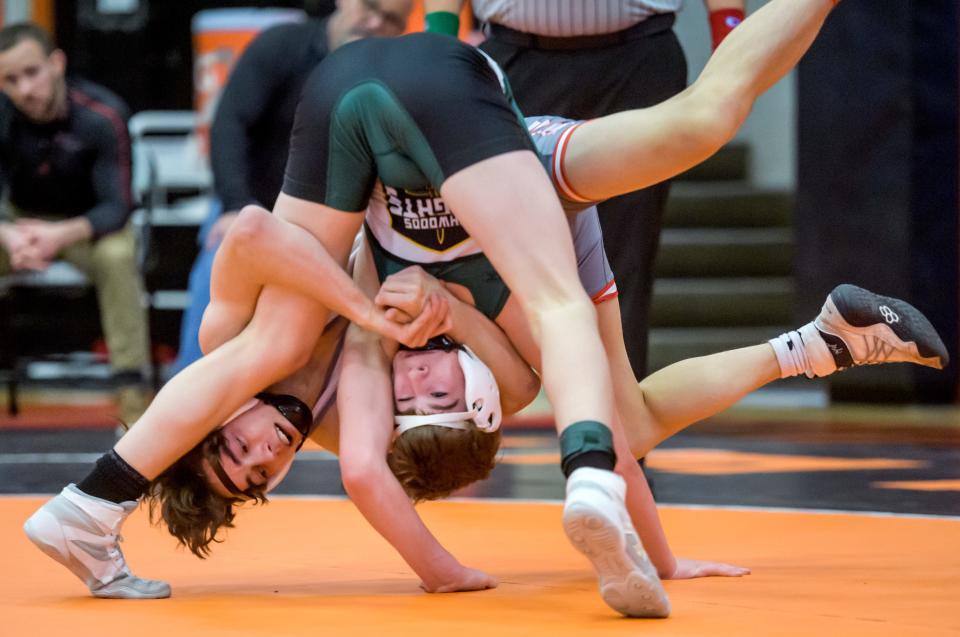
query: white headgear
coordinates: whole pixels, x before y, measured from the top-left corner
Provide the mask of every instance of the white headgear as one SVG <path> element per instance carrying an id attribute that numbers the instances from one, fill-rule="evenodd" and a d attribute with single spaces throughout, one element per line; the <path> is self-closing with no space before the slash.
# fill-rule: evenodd
<path id="1" fill-rule="evenodd" d="M 498 386 L 491 370 L 465 345 L 459 345 L 457 351 L 459 363 L 465 379 L 465 399 L 468 411 L 441 413 L 426 415 L 395 415 L 396 426 L 395 433 L 396 437 L 411 429 L 426 425 L 438 425 L 456 429 L 469 430 L 471 426 L 462 421 L 469 421 L 478 429 L 487 433 L 492 433 L 499 429 L 502 418 L 502 411 Z"/>

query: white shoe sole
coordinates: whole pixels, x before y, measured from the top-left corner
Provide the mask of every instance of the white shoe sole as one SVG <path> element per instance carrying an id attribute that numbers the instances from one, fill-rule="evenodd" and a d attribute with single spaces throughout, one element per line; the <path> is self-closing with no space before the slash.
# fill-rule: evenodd
<path id="1" fill-rule="evenodd" d="M 576 502 L 565 508 L 563 518 L 564 529 L 573 546 L 590 560 L 598 576 L 601 596 L 610 607 L 624 615 L 632 617 L 663 618 L 668 616 L 671 610 L 669 601 L 655 570 L 644 553 L 637 553 L 635 562 L 629 553 L 634 547 L 627 547 L 622 530 L 616 520 L 611 520 L 597 508 L 585 502 Z M 636 548 L 643 552 L 637 539 Z"/>

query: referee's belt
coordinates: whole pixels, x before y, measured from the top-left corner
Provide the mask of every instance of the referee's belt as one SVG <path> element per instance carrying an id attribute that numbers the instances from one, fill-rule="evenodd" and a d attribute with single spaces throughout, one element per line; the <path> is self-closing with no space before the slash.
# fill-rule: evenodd
<path id="1" fill-rule="evenodd" d="M 675 21 L 674 12 L 654 15 L 624 30 L 604 34 L 564 37 L 544 36 L 515 30 L 493 22 L 487 25 L 488 35 L 492 38 L 511 45 L 527 48 L 561 50 L 609 47 L 639 39 L 671 29 Z"/>

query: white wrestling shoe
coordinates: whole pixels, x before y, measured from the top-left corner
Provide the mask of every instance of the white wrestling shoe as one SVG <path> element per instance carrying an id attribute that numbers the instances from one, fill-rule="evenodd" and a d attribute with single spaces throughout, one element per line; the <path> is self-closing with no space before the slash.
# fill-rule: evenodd
<path id="1" fill-rule="evenodd" d="M 582 467 L 574 471 L 567 480 L 563 522 L 566 534 L 575 547 L 591 561 L 598 576 L 601 596 L 610 607 L 626 616 L 666 618 L 672 608 L 654 567 L 651 563 L 637 535 L 625 507 L 625 483 L 623 478 L 613 472 L 587 467 Z"/>
<path id="2" fill-rule="evenodd" d="M 895 298 L 882 296 L 850 284 L 843 284 L 836 287 L 828 296 L 820 313 L 813 321 L 794 331 L 788 332 L 770 341 L 776 353 L 783 378 L 803 373 L 811 378 L 825 376 L 850 367 L 886 363 L 905 362 L 941 369 L 950 361 L 944 344 L 927 318 L 918 310 L 906 302 Z"/>
<path id="3" fill-rule="evenodd" d="M 907 362 L 942 370 L 949 361 L 948 353 L 941 339 L 927 318 L 918 310 L 904 301 L 895 298 L 882 296 L 850 284 L 841 284 L 831 292 L 814 324 L 827 344 L 839 370 L 852 366 L 899 362 Z"/>
<path id="4" fill-rule="evenodd" d="M 118 534 L 119 528 L 130 512 L 136 508 L 136 502 L 117 504 L 85 494 L 71 483 L 58 495 L 47 502 L 24 523 L 24 530 L 29 539 L 48 556 L 65 566 L 85 583 L 96 598 L 149 599 L 170 597 L 171 587 L 164 581 L 143 579 L 131 574 L 118 543 L 123 539 Z"/>

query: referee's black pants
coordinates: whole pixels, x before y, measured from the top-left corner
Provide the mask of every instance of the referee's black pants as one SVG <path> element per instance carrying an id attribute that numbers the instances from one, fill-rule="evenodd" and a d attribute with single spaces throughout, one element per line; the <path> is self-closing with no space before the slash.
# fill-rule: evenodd
<path id="1" fill-rule="evenodd" d="M 620 111 L 655 105 L 682 91 L 686 84 L 686 59 L 671 26 L 672 16 L 662 16 L 656 19 L 666 23 L 664 30 L 629 41 L 604 47 L 568 49 L 549 49 L 521 46 L 498 39 L 495 32 L 481 47 L 502 66 L 508 77 L 522 112 L 526 115 L 555 115 L 578 119 L 589 119 Z M 636 377 L 641 380 L 646 374 L 650 301 L 652 290 L 653 269 L 669 186 L 668 182 L 604 202 L 599 209 L 606 250 L 617 280 L 627 352 Z"/>

